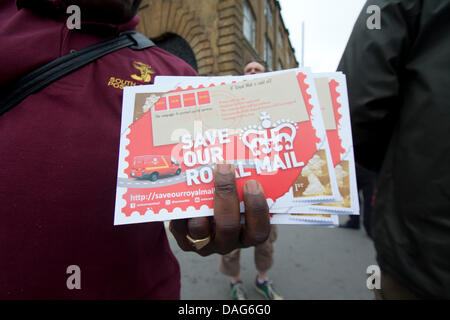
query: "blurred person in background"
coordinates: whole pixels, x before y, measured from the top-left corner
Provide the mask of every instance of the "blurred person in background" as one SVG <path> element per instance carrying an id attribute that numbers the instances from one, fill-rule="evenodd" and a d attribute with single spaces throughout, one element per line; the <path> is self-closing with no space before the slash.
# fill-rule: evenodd
<path id="1" fill-rule="evenodd" d="M 277 228 L 275 225 L 271 225 L 269 238 L 262 244 L 255 246 L 254 251 L 254 259 L 256 268 L 258 272 L 255 281 L 255 289 L 268 300 L 282 300 L 283 298 L 275 289 L 272 282 L 269 278 L 268 273 L 274 262 L 273 244 L 277 237 Z M 222 256 L 219 268 L 220 272 L 230 277 L 230 293 L 233 300 L 246 300 L 248 297 L 242 280 L 240 276 L 240 258 L 241 250 L 237 249 L 230 253 Z M 244 75 L 248 75 L 264 73 L 266 69 L 264 61 L 252 60 L 245 64 L 244 69 Z"/>

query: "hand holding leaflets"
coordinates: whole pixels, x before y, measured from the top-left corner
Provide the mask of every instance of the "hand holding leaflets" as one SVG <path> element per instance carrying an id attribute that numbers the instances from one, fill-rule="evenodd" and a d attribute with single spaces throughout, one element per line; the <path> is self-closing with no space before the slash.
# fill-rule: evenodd
<path id="1" fill-rule="evenodd" d="M 294 69 L 250 76 L 230 77 L 157 77 L 154 85 L 125 88 L 124 93 L 115 218 L 115 224 L 122 224 L 202 217 L 199 224 L 205 230 L 214 226 L 220 228 L 221 211 L 218 207 L 217 172 L 213 170 L 217 163 L 233 164 L 236 198 L 222 205 L 232 209 L 233 221 L 239 217 L 236 212 L 245 213 L 245 222 L 251 230 L 253 213 L 246 212 L 249 199 L 244 189 L 253 180 L 257 180 L 265 194 L 264 202 L 271 214 L 270 223 L 292 224 L 337 225 L 336 214 L 359 214 L 348 105 L 344 75 L 340 73 L 314 75 L 307 69 Z M 172 222 L 172 231 L 182 233 L 197 223 L 181 220 Z M 220 237 L 215 239 L 218 250 L 226 250 Z M 242 245 L 250 245 L 246 233 L 246 227 Z M 180 246 L 186 245 L 182 236 Z M 263 223 L 257 218 L 255 223 Z"/>
<path id="2" fill-rule="evenodd" d="M 260 244 L 266 240 L 270 233 L 269 210 L 265 196 L 261 186 L 257 181 L 251 180 L 247 182 L 242 190 L 245 210 L 244 215 L 246 224 L 241 224 L 241 217 L 239 200 L 235 177 L 235 170 L 233 166 L 228 164 L 217 164 L 214 171 L 214 217 L 204 217 L 185 219 L 171 220 L 170 229 L 181 249 L 185 251 L 195 251 L 204 256 L 214 253 L 225 254 L 237 248 L 243 248 Z M 198 246 L 192 245 L 204 241 Z"/>

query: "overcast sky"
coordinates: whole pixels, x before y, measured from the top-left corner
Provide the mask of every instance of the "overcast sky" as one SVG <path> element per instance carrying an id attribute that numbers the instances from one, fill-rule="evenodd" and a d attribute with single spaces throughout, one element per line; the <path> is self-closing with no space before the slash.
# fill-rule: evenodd
<path id="1" fill-rule="evenodd" d="M 301 62 L 301 31 L 302 21 L 305 21 L 305 66 L 311 67 L 313 72 L 328 72 L 335 71 L 336 69 L 357 17 L 366 1 L 364 0 L 279 0 L 281 7 L 281 13 L 286 26 L 290 33 L 290 40 L 296 52 L 296 57 L 300 65 Z"/>

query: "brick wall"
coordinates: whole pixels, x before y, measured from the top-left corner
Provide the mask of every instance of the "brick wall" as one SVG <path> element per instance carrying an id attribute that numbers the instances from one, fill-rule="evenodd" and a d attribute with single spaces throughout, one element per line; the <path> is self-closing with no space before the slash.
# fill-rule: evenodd
<path id="1" fill-rule="evenodd" d="M 144 0 L 141 5 L 139 13 L 141 21 L 137 29 L 152 39 L 157 39 L 167 34 L 175 34 L 185 39 L 189 44 L 194 52 L 198 67 L 199 75 L 238 75 L 242 73 L 243 65 L 246 61 L 257 58 L 264 61 L 264 42 L 267 34 L 273 49 L 273 69 L 277 71 L 279 62 L 284 69 L 298 66 L 289 38 L 288 32 L 283 23 L 280 13 L 279 1 L 269 0 L 272 12 L 272 23 L 266 24 L 265 10 L 266 0 Z M 254 48 L 243 35 L 243 23 L 244 1 L 248 3 L 254 13 L 256 21 L 256 40 Z M 278 47 L 278 38 L 280 34 L 283 40 L 283 48 Z M 290 55 L 290 64 L 288 64 L 287 55 Z"/>

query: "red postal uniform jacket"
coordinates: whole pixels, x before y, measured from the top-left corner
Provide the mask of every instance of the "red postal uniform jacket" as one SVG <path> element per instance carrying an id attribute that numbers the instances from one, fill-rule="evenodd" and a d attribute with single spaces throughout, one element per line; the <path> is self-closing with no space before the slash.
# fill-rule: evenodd
<path id="1" fill-rule="evenodd" d="M 123 86 L 149 84 L 158 75 L 196 75 L 195 71 L 180 59 L 155 46 L 142 52 L 125 48 L 108 55 L 71 74 L 30 96 L 16 107 L 0 117 L 0 299 L 178 299 L 180 286 L 179 266 L 170 249 L 163 223 L 113 226 Z M 0 5 L 0 88 L 13 79 L 74 50 L 78 50 L 115 36 L 121 31 L 135 29 L 137 18 L 122 26 L 84 25 L 81 32 L 68 30 L 65 22 L 37 16 L 27 9 L 17 10 L 14 1 L 3 1 Z M 76 284 L 75 272 L 72 266 L 79 269 L 80 288 L 69 289 Z M 101 26 L 102 36 L 95 33 L 96 28 Z"/>

